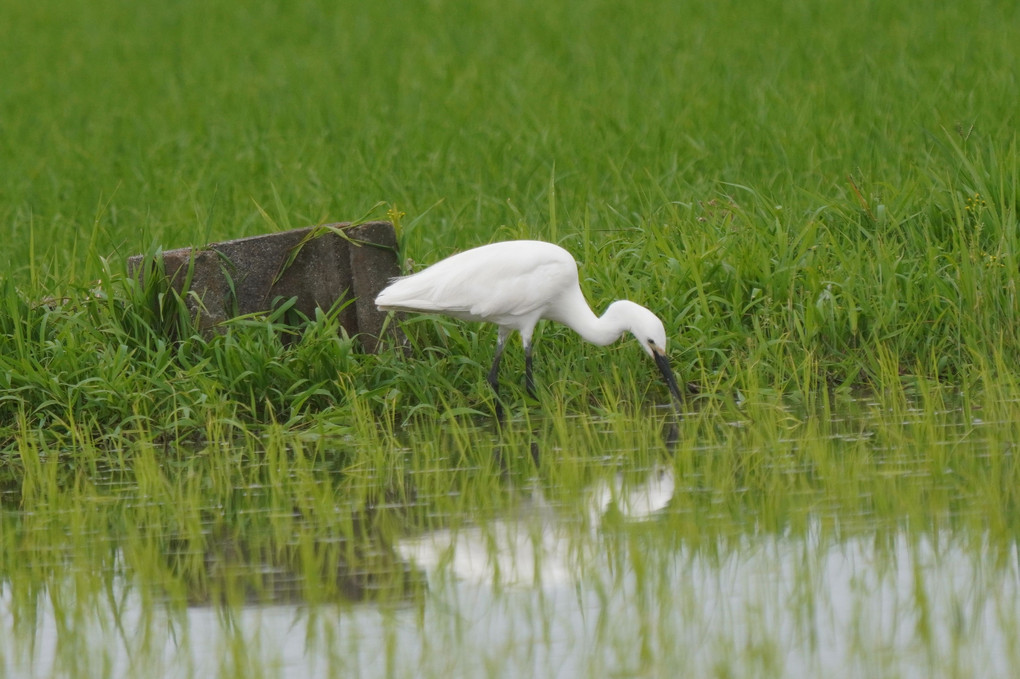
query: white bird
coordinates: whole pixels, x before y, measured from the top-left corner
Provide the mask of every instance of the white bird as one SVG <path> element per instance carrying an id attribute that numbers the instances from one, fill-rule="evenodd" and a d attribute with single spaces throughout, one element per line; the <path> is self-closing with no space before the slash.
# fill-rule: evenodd
<path id="1" fill-rule="evenodd" d="M 656 364 L 676 402 L 682 399 L 666 353 L 666 334 L 662 321 L 647 308 L 627 300 L 614 301 L 599 318 L 590 309 L 579 286 L 577 263 L 569 252 L 557 245 L 543 241 L 519 240 L 489 244 L 453 255 L 415 274 L 394 279 L 374 300 L 379 309 L 443 314 L 460 320 L 490 322 L 498 325 L 498 340 L 492 365 L 487 378 L 498 398 L 498 369 L 508 336 L 515 330 L 520 333 L 525 353 L 526 385 L 529 394 L 534 395 L 532 368 L 532 335 L 538 320 L 548 319 L 568 326 L 589 342 L 602 346 L 612 343 L 626 332 L 630 332 Z"/>

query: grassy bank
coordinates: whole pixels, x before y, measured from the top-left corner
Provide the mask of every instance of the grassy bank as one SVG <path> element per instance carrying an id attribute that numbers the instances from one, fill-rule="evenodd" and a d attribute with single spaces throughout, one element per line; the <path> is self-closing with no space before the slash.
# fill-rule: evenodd
<path id="1" fill-rule="evenodd" d="M 823 388 L 883 387 L 914 375 L 973 387 L 1018 364 L 1017 239 L 1017 8 L 1006 2 L 850 6 L 834 2 L 696 3 L 434 3 L 415 9 L 390 1 L 342 9 L 320 3 L 276 4 L 188 3 L 159 8 L 108 0 L 96 3 L 5 3 L 0 52 L 7 73 L 0 97 L 0 224 L 4 230 L 0 357 L 4 440 L 10 444 L 27 429 L 63 436 L 112 437 L 134 428 L 176 440 L 231 426 L 243 431 L 275 421 L 296 429 L 355 427 L 361 419 L 394 424 L 492 408 L 483 378 L 495 333 L 436 321 L 415 321 L 408 330 L 419 351 L 414 360 L 356 356 L 327 314 L 297 344 L 284 344 L 271 318 L 238 320 L 227 336 L 203 341 L 181 326 L 175 339 L 164 333 L 180 311 L 175 301 L 132 286 L 123 276 L 123 259 L 131 254 L 362 215 L 381 200 L 399 220 L 404 254 L 423 265 L 462 248 L 499 238 L 534 237 L 561 242 L 580 259 L 584 291 L 597 309 L 620 296 L 646 303 L 666 320 L 676 367 L 703 400 L 809 395 Z M 575 413 L 666 399 L 635 347 L 592 348 L 551 325 L 540 330 L 538 356 L 544 408 Z M 506 370 L 520 372 L 520 357 L 511 353 Z"/>

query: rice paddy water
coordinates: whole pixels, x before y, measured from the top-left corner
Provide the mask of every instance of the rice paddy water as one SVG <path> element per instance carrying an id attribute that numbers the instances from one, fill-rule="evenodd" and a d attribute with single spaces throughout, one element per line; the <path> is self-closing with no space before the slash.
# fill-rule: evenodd
<path id="1" fill-rule="evenodd" d="M 21 455 L 44 467 L 38 487 L 7 488 L 3 496 L 0 602 L 0 668 L 5 676 L 417 676 L 674 676 L 678 667 L 694 676 L 1011 676 L 1020 661 L 1014 641 L 1020 629 L 1016 442 L 1020 401 L 982 405 L 931 390 L 921 403 L 886 394 L 855 398 L 830 407 L 744 407 L 730 412 L 688 412 L 675 424 L 666 410 L 613 418 L 517 419 L 502 431 L 470 418 L 384 440 L 385 466 L 357 466 L 359 440 L 309 437 L 306 441 L 219 442 L 170 455 L 156 442 L 134 443 L 130 468 L 70 469 L 42 445 Z M 662 441 L 672 425 L 678 427 L 675 443 Z"/>

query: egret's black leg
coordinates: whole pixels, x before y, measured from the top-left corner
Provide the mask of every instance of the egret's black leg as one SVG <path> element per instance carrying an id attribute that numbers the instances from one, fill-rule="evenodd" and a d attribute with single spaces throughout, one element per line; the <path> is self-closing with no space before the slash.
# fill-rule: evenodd
<path id="1" fill-rule="evenodd" d="M 532 398 L 537 398 L 533 374 L 532 345 L 529 343 L 524 346 L 525 356 L 525 380 L 527 393 Z"/>
<path id="2" fill-rule="evenodd" d="M 487 380 L 494 391 L 495 401 L 495 412 L 497 421 L 501 423 L 503 419 L 503 407 L 499 396 L 498 373 L 502 355 L 505 347 L 506 337 L 504 333 L 500 332 L 497 343 L 492 365 L 487 376 Z"/>
<path id="3" fill-rule="evenodd" d="M 489 372 L 487 376 L 487 380 L 498 398 L 499 393 L 498 376 L 498 371 L 505 345 L 505 338 L 501 335 L 498 339 L 493 361 Z"/>

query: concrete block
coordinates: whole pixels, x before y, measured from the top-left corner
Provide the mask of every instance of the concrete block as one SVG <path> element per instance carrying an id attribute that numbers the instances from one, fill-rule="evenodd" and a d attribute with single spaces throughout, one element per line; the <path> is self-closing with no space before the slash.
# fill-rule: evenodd
<path id="1" fill-rule="evenodd" d="M 237 315 L 268 312 L 294 297 L 293 309 L 312 319 L 316 308 L 330 311 L 335 305 L 354 300 L 340 312 L 339 321 L 350 335 L 357 335 L 365 351 L 376 352 L 386 316 L 375 307 L 374 298 L 390 279 L 400 273 L 395 232 L 389 222 L 371 222 L 353 226 L 348 223 L 322 225 L 210 244 L 200 249 L 185 248 L 163 252 L 164 271 L 172 287 L 187 298 L 189 308 L 202 332 L 216 332 L 221 323 Z M 128 259 L 128 271 L 133 275 L 144 276 L 142 255 Z M 389 328 L 395 340 L 402 341 L 398 328 L 392 323 Z"/>

